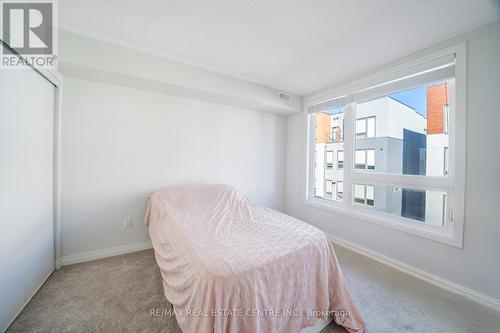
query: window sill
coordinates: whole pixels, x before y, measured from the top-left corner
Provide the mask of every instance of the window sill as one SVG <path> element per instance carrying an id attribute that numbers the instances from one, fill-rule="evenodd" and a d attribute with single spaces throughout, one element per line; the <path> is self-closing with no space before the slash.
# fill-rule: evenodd
<path id="1" fill-rule="evenodd" d="M 450 230 L 433 226 L 419 226 L 417 222 L 403 222 L 395 218 L 393 219 L 383 213 L 381 213 L 376 215 L 363 211 L 367 209 L 358 209 L 354 206 L 350 209 L 343 207 L 342 204 L 333 202 L 324 202 L 327 200 L 315 199 L 305 199 L 304 204 L 308 206 L 320 209 L 328 212 L 335 213 L 354 218 L 361 221 L 375 224 L 414 235 L 441 243 L 459 248 L 463 248 L 463 238 L 459 237 L 458 234 L 451 229 Z"/>

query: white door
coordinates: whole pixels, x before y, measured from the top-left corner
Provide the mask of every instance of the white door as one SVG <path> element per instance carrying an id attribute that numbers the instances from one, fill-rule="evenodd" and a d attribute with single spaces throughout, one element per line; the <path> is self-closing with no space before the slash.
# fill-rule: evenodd
<path id="1" fill-rule="evenodd" d="M 0 231 L 0 331 L 5 330 L 54 269 L 54 216 L 53 212 L 54 202 L 53 198 L 54 168 L 54 111 L 55 87 L 37 72 L 29 69 L 0 69 Z"/>

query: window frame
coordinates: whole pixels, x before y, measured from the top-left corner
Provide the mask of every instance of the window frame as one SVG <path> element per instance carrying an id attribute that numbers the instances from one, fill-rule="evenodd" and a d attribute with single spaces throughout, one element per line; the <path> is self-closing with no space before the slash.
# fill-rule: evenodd
<path id="1" fill-rule="evenodd" d="M 342 199 L 339 201 L 340 200 L 335 200 L 338 202 L 342 202 L 342 201 L 343 200 L 343 194 L 344 193 L 343 190 L 343 181 L 337 180 L 336 185 L 336 189 L 335 194 L 337 199 Z M 342 191 L 339 191 L 339 186 L 341 182 L 342 186 Z M 340 198 L 339 198 L 339 194 L 341 194 L 342 197 Z"/>
<path id="2" fill-rule="evenodd" d="M 363 186 L 364 198 L 356 197 L 355 193 L 355 189 L 353 192 L 354 193 L 353 198 L 353 203 L 356 204 L 364 205 L 369 207 L 373 207 L 374 206 L 374 199 L 371 199 L 373 203 L 373 204 L 369 204 L 368 201 L 368 187 L 371 187 L 373 192 L 374 192 L 375 188 L 376 187 L 370 184 L 361 184 L 355 183 L 353 184 L 354 188 L 357 186 Z M 357 199 L 362 199 L 363 201 L 364 202 L 359 202 L 355 200 Z"/>
<path id="3" fill-rule="evenodd" d="M 339 158 L 339 153 L 342 153 L 343 157 L 344 155 L 344 150 L 337 150 L 336 158 L 337 162 L 337 166 L 336 169 L 339 170 L 343 170 L 344 168 L 344 162 L 345 156 L 341 161 Z"/>
<path id="4" fill-rule="evenodd" d="M 362 149 L 355 149 L 354 164 L 354 168 L 355 170 L 370 171 L 375 171 L 375 165 L 373 165 L 373 169 L 369 168 L 369 166 L 371 166 L 368 161 L 369 160 L 368 156 L 369 152 L 373 152 L 373 156 L 375 161 L 375 153 L 376 149 L 374 148 L 364 148 Z M 364 166 L 363 168 L 357 168 L 356 157 L 356 153 L 361 151 L 364 152 L 364 157 L 365 161 Z"/>
<path id="5" fill-rule="evenodd" d="M 406 62 L 399 61 L 393 66 L 387 65 L 381 70 L 355 80 L 347 80 L 345 84 L 336 86 L 319 94 L 304 98 L 304 114 L 307 137 L 304 179 L 304 203 L 310 206 L 356 218 L 360 220 L 380 225 L 456 247 L 463 248 L 465 185 L 466 127 L 466 55 L 467 47 L 465 42 L 418 57 L 408 57 Z M 452 112 L 447 114 L 449 121 L 448 176 L 439 177 L 389 174 L 354 169 L 354 160 L 356 132 L 355 104 L 351 97 L 353 92 L 366 90 L 372 87 L 403 78 L 410 77 L 437 59 L 455 54 L 455 73 L 454 80 L 450 80 L 448 87 L 450 103 L 448 107 Z M 343 201 L 339 202 L 315 197 L 311 189 L 314 185 L 314 157 L 314 117 L 310 117 L 308 111 L 311 106 L 338 98 L 344 98 L 346 102 L 344 109 L 344 154 Z M 447 211 L 444 226 L 436 226 L 374 210 L 353 204 L 353 186 L 356 183 L 416 189 L 442 191 L 446 193 L 446 203 Z M 401 90 L 408 89 L 408 86 L 402 86 Z"/>

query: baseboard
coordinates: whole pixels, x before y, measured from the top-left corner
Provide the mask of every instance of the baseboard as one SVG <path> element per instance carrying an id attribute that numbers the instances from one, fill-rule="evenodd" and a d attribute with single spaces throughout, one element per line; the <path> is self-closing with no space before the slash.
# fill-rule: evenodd
<path id="1" fill-rule="evenodd" d="M 5 332 L 13 323 L 21 313 L 27 305 L 36 294 L 38 291 L 48 279 L 52 274 L 54 271 L 55 270 L 51 270 L 50 272 L 43 280 L 39 285 L 33 292 L 25 301 L 18 311 L 17 313 L 7 325 L 3 331 L 0 330 L 0 332 Z"/>
<path id="2" fill-rule="evenodd" d="M 326 234 L 333 243 L 370 258 L 376 261 L 408 274 L 412 276 L 462 296 L 500 312 L 500 300 L 484 294 L 469 288 L 424 271 L 376 252 L 364 247 L 330 234 Z"/>
<path id="3" fill-rule="evenodd" d="M 65 256 L 59 259 L 55 267 L 59 267 L 79 263 L 120 255 L 144 250 L 152 248 L 151 241 L 146 241 L 142 242 L 134 243 L 116 247 L 109 248 L 86 252 Z"/>

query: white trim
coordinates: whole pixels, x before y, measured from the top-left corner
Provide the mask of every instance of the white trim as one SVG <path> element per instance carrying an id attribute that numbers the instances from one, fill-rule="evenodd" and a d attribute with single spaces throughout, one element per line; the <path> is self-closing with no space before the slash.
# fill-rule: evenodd
<path id="1" fill-rule="evenodd" d="M 351 99 L 352 95 L 348 95 L 348 103 L 345 109 L 343 134 L 344 142 L 344 154 L 343 177 L 343 191 L 344 189 L 343 198 L 343 209 L 352 209 L 353 187 L 353 173 L 354 169 L 353 167 L 355 159 L 355 131 L 347 131 L 344 129 L 355 129 L 356 123 L 356 118 L 355 109 Z"/>
<path id="2" fill-rule="evenodd" d="M 146 250 L 152 248 L 152 244 L 150 240 L 141 242 L 124 245 L 116 247 L 109 248 L 80 253 L 66 256 L 64 256 L 58 261 L 59 266 L 64 266 L 79 263 L 91 261 L 104 258 Z"/>
<path id="3" fill-rule="evenodd" d="M 54 99 L 54 112 L 53 155 L 53 189 L 54 237 L 54 261 L 55 269 L 59 269 L 61 267 L 60 263 L 61 235 L 60 206 L 61 208 L 60 187 L 60 173 L 61 139 L 62 100 L 63 75 L 56 69 L 40 68 L 32 66 L 28 66 L 34 71 L 55 86 Z M 22 58 L 23 56 L 14 51 L 17 56 Z M 1 38 L 0 42 L 4 43 Z"/>
<path id="4" fill-rule="evenodd" d="M 324 92 L 304 98 L 304 113 L 306 120 L 306 170 L 303 174 L 306 191 L 303 202 L 308 205 L 357 218 L 361 220 L 371 222 L 463 249 L 463 235 L 464 223 L 466 140 L 465 134 L 466 122 L 466 91 L 467 87 L 466 70 L 466 41 L 457 45 L 434 52 L 364 77 L 360 79 L 348 81 Z M 342 206 L 326 200 L 320 200 L 314 197 L 314 167 L 315 159 L 314 152 L 315 132 L 313 116 L 308 115 L 309 107 L 340 96 L 347 96 L 347 104 L 345 108 L 345 128 L 354 129 L 355 116 L 354 103 L 352 99 L 354 93 L 391 80 L 395 80 L 403 74 L 409 75 L 417 68 L 421 67 L 454 53 L 455 63 L 455 78 L 453 82 L 457 94 L 450 96 L 451 109 L 455 111 L 450 114 L 450 129 L 449 172 L 447 177 L 434 177 L 390 174 L 377 172 L 361 172 L 353 169 L 354 147 L 354 130 L 344 135 L 344 185 L 344 198 Z M 447 193 L 447 205 L 450 209 L 446 215 L 444 227 L 438 227 L 389 214 L 382 213 L 371 210 L 361 210 L 352 203 L 352 185 L 355 182 L 370 184 L 387 185 L 416 189 L 441 191 Z"/>
<path id="5" fill-rule="evenodd" d="M 61 157 L 62 135 L 62 106 L 63 80 L 62 76 L 61 76 L 55 89 L 55 102 L 54 125 L 54 182 L 53 186 L 54 196 L 54 246 L 55 268 L 58 269 L 62 266 L 60 265 L 61 251 Z"/>
<path id="6" fill-rule="evenodd" d="M 500 300 L 484 294 L 464 286 L 445 279 L 386 256 L 362 246 L 356 244 L 333 235 L 326 233 L 328 238 L 334 243 L 345 248 L 400 271 L 444 289 L 464 297 L 500 312 Z"/>
<path id="7" fill-rule="evenodd" d="M 402 217 L 394 216 L 387 217 L 388 214 L 372 210 L 371 207 L 359 207 L 362 205 L 352 205 L 353 208 L 345 208 L 342 203 L 334 202 L 325 199 L 317 198 L 304 200 L 304 205 L 320 209 L 328 212 L 340 214 L 349 217 L 354 218 L 360 221 L 372 223 L 385 227 L 410 234 L 441 243 L 457 247 L 460 247 L 461 242 L 448 233 L 442 231 L 442 228 L 430 225 L 425 228 L 422 227 L 422 222 L 416 221 Z"/>
<path id="8" fill-rule="evenodd" d="M 427 189 L 432 190 L 446 191 L 453 187 L 452 181 L 446 177 L 436 177 L 415 175 L 395 174 L 384 173 L 372 171 L 359 171 L 357 170 L 352 172 L 352 182 L 364 183 L 376 185 L 383 185 L 425 190 Z"/>
<path id="9" fill-rule="evenodd" d="M 466 139 L 467 125 L 466 119 L 467 117 L 467 41 L 455 46 L 456 59 L 455 69 L 456 78 L 454 82 L 455 89 L 450 89 L 451 93 L 450 100 L 450 109 L 455 110 L 449 117 L 449 127 L 456 128 L 449 132 L 450 139 L 448 155 L 448 165 L 449 171 L 447 176 L 454 180 L 454 187 L 452 193 L 453 198 L 447 198 L 449 207 L 453 209 L 453 224 L 455 240 L 463 247 L 463 240 L 465 216 L 465 193 L 466 171 L 466 155 L 467 143 Z M 460 133 L 455 129 L 460 129 Z M 454 163 L 449 163 L 452 159 Z M 456 81 L 458 77 L 460 81 Z M 453 205 L 449 204 L 452 201 Z"/>
<path id="10" fill-rule="evenodd" d="M 38 68 L 34 68 L 41 73 L 47 80 L 57 87 L 59 87 L 62 81 L 62 76 L 59 71 L 55 69 Z"/>
<path id="11" fill-rule="evenodd" d="M 33 292 L 30 297 L 27 297 L 23 304 L 20 308 L 17 313 L 7 324 L 3 331 L 4 332 L 8 331 L 7 330 L 13 323 L 21 313 L 27 305 L 39 290 L 52 274 L 55 270 L 53 268 L 49 273 L 42 281 L 39 285 Z"/>

